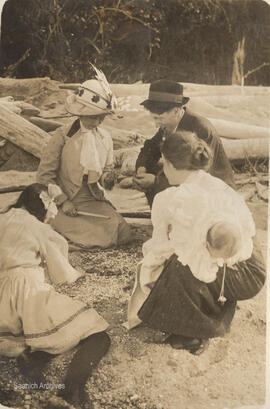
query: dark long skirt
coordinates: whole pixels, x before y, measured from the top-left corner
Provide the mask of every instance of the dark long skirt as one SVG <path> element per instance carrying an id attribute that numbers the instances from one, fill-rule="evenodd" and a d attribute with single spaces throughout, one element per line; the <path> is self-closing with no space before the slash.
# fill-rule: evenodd
<path id="1" fill-rule="evenodd" d="M 150 327 L 170 333 L 191 337 L 205 339 L 223 335 L 229 330 L 231 322 L 234 316 L 237 301 L 251 298 L 259 292 L 265 281 L 265 267 L 261 252 L 255 242 L 253 253 L 249 260 L 237 264 L 237 270 L 227 268 L 225 279 L 224 294 L 227 300 L 223 305 L 218 300 L 222 283 L 223 267 L 219 270 L 215 281 L 211 283 L 205 283 L 195 278 L 191 272 L 188 266 L 184 266 L 177 260 L 177 256 L 173 255 L 166 263 L 160 276 L 138 313 L 139 318 Z"/>

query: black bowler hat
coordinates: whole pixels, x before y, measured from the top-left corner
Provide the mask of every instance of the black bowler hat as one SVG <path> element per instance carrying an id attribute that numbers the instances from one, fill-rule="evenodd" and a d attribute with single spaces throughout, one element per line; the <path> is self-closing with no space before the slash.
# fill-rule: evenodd
<path id="1" fill-rule="evenodd" d="M 188 97 L 183 96 L 183 85 L 177 82 L 168 80 L 159 80 L 151 83 L 149 91 L 149 95 L 148 99 L 144 101 L 140 104 L 150 111 L 155 111 L 156 109 L 161 110 L 163 105 L 164 108 L 169 107 L 169 109 L 174 106 L 180 106 L 185 105 L 189 101 Z"/>

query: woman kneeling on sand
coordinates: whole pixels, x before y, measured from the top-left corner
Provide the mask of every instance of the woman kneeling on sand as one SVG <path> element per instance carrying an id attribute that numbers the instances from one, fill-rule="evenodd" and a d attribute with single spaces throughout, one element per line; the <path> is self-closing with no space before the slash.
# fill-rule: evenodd
<path id="1" fill-rule="evenodd" d="M 129 303 L 128 314 L 128 325 L 130 329 L 143 322 L 148 326 L 162 331 L 168 334 L 165 342 L 177 349 L 185 349 L 197 355 L 204 350 L 209 338 L 223 335 L 228 331 L 235 312 L 237 301 L 251 298 L 259 292 L 265 281 L 265 268 L 262 256 L 255 239 L 255 226 L 252 216 L 242 197 L 221 180 L 205 172 L 211 163 L 211 153 L 209 147 L 192 133 L 186 132 L 178 132 L 167 136 L 163 142 L 162 153 L 165 175 L 173 186 L 158 194 L 154 199 L 152 211 L 153 234 L 151 239 L 143 245 L 143 259 L 138 268 L 134 289 Z"/>
<path id="2" fill-rule="evenodd" d="M 43 223 L 56 215 L 58 210 L 52 198 L 60 193 L 57 186 L 49 185 L 48 193 L 45 186 L 38 184 L 32 184 L 23 191 L 15 205 L 5 214 L 0 215 L 0 355 L 11 357 L 16 357 L 20 369 L 29 382 L 38 384 L 45 383 L 42 373 L 42 369 L 55 355 L 65 352 L 78 345 L 78 349 L 73 357 L 67 372 L 64 383 L 65 387 L 62 392 L 62 397 L 77 407 L 83 408 L 85 382 L 90 376 L 93 368 L 106 353 L 110 345 L 110 339 L 105 331 L 108 326 L 107 322 L 91 307 L 60 293 L 56 292 L 50 283 L 73 282 L 81 276 L 68 262 L 68 246 L 66 240 L 47 224 Z M 58 406 L 49 404 L 48 408 Z"/>
<path id="3" fill-rule="evenodd" d="M 52 224 L 55 230 L 77 245 L 88 248 L 93 247 L 107 248 L 126 243 L 131 240 L 130 227 L 122 216 L 118 214 L 110 202 L 106 200 L 102 186 L 107 189 L 112 188 L 114 182 L 112 170 L 113 166 L 113 145 L 112 138 L 106 130 L 99 126 L 103 121 L 106 115 L 112 114 L 115 107 L 115 99 L 103 73 L 95 68 L 97 74 L 96 78 L 84 82 L 78 89 L 78 93 L 68 96 L 66 103 L 66 108 L 69 113 L 79 117 L 73 124 L 59 129 L 51 138 L 43 153 L 37 174 L 37 182 L 47 186 L 49 183 L 56 184 L 61 188 L 62 192 L 55 200 L 60 210 Z"/>

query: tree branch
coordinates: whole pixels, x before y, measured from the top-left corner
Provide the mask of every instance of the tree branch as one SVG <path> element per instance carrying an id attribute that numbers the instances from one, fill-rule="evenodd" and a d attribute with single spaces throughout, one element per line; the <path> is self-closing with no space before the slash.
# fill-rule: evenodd
<path id="1" fill-rule="evenodd" d="M 269 66 L 270 64 L 270 62 L 264 62 L 264 63 L 252 70 L 249 70 L 243 77 L 243 78 L 247 78 L 250 75 L 259 70 L 263 67 L 265 66 Z"/>

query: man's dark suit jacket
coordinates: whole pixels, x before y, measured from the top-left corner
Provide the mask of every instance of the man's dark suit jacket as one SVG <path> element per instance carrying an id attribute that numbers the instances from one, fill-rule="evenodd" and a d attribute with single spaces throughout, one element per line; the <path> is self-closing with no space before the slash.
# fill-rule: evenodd
<path id="1" fill-rule="evenodd" d="M 233 172 L 229 161 L 225 153 L 221 140 L 212 124 L 207 119 L 196 114 L 187 109 L 186 110 L 176 130 L 184 130 L 196 133 L 198 137 L 204 140 L 211 148 L 213 155 L 213 162 L 209 172 L 212 175 L 221 179 L 230 186 L 235 189 L 235 186 L 233 178 Z M 151 207 L 154 195 L 170 186 L 166 177 L 158 164 L 159 160 L 161 157 L 160 145 L 162 141 L 163 131 L 160 129 L 151 139 L 146 140 L 139 154 L 136 164 L 136 170 L 140 167 L 145 167 L 147 172 L 156 175 L 155 184 L 146 193 L 147 199 Z"/>

